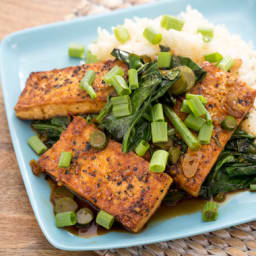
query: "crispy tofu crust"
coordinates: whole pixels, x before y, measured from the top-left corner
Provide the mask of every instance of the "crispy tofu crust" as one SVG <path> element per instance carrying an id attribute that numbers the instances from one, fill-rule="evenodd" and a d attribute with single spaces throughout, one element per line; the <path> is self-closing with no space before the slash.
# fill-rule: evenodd
<path id="1" fill-rule="evenodd" d="M 65 116 L 69 114 L 83 114 L 96 113 L 100 111 L 106 102 L 108 96 L 115 93 L 113 87 L 106 84 L 102 80 L 103 76 L 115 65 L 119 65 L 125 70 L 127 70 L 126 65 L 118 61 L 105 61 L 91 64 L 71 67 L 42 72 L 32 72 L 30 75 L 15 107 L 16 114 L 18 118 L 31 120 L 34 119 L 48 119 L 57 116 Z M 88 69 L 93 69 L 96 73 L 96 77 L 92 85 L 97 95 L 97 99 L 92 99 L 87 93 L 87 92 L 81 89 L 79 85 L 81 80 Z"/>
<path id="2" fill-rule="evenodd" d="M 98 208 L 103 210 L 111 214 L 130 231 L 137 232 L 142 228 L 158 207 L 172 183 L 171 177 L 165 173 L 153 173 L 149 171 L 149 163 L 132 152 L 128 153 L 123 153 L 120 144 L 112 140 L 109 141 L 107 146 L 104 150 L 98 151 L 92 148 L 88 142 L 90 134 L 97 129 L 93 124 L 89 124 L 81 117 L 75 117 L 65 132 L 63 132 L 58 142 L 50 149 L 41 156 L 38 162 L 39 168 L 50 175 L 59 183 L 67 187 L 85 199 Z M 73 156 L 71 166 L 67 169 L 58 167 L 58 163 L 60 155 L 62 151 L 72 152 Z"/>
<path id="3" fill-rule="evenodd" d="M 197 84 L 191 91 L 191 93 L 202 95 L 209 100 L 206 106 L 212 117 L 214 128 L 210 145 L 202 145 L 198 151 L 192 151 L 188 149 L 187 153 L 182 156 L 176 165 L 172 165 L 170 172 L 175 181 L 179 186 L 190 194 L 196 197 L 200 193 L 201 186 L 217 159 L 219 155 L 232 135 L 233 131 L 228 131 L 221 128 L 221 123 L 227 114 L 236 118 L 238 124 L 241 122 L 249 110 L 253 105 L 256 94 L 256 91 L 251 88 L 242 82 L 233 77 L 231 73 L 225 72 L 222 71 L 215 66 L 207 62 L 203 62 L 202 67 L 208 73 L 202 82 Z M 180 112 L 181 103 L 182 99 L 181 98 L 173 110 L 184 120 L 186 116 L 185 114 Z"/>

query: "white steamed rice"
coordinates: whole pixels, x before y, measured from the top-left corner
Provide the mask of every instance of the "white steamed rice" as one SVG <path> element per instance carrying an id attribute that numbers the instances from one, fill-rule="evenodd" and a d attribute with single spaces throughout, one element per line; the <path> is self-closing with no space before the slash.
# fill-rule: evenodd
<path id="1" fill-rule="evenodd" d="M 210 23 L 204 18 L 200 12 L 188 6 L 185 12 L 182 12 L 177 16 L 185 21 L 182 31 L 171 30 L 167 31 L 160 26 L 161 16 L 154 19 L 142 18 L 126 19 L 123 25 L 129 32 L 130 38 L 126 43 L 122 44 L 116 39 L 113 33 L 109 33 L 106 29 L 98 28 L 98 40 L 95 42 L 89 45 L 89 49 L 101 60 L 106 60 L 112 58 L 110 54 L 113 48 L 117 48 L 140 55 L 147 55 L 155 59 L 159 51 L 159 47 L 151 44 L 143 37 L 142 33 L 146 27 L 150 27 L 162 34 L 163 39 L 160 44 L 169 46 L 175 54 L 188 57 L 200 64 L 203 60 L 203 55 L 215 52 L 219 52 L 224 56 L 229 55 L 235 59 L 242 59 L 242 64 L 239 70 L 239 78 L 252 87 L 256 88 L 256 52 L 253 48 L 252 42 L 247 43 L 241 39 L 239 35 L 231 34 L 224 25 L 215 25 Z M 214 39 L 208 43 L 203 42 L 201 34 L 196 33 L 198 27 L 210 27 L 214 29 Z M 249 116 L 249 120 L 246 121 L 243 126 L 247 131 L 256 135 L 256 111 L 252 111 Z"/>

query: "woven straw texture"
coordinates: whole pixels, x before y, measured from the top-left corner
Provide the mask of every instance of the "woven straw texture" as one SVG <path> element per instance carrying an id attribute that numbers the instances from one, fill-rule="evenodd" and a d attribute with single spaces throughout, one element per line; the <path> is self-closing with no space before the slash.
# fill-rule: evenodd
<path id="1" fill-rule="evenodd" d="M 239 225 L 228 229 L 213 232 L 191 237 L 188 238 L 148 245 L 122 249 L 99 251 L 95 252 L 101 256 L 196 256 L 207 255 L 230 256 L 228 255 L 237 256 L 256 256 L 256 222 L 251 222 L 251 223 Z M 72 19 L 77 17 L 102 13 L 121 8 L 126 8 L 134 5 L 147 3 L 155 0 L 82 0 L 81 2 L 66 19 Z"/>

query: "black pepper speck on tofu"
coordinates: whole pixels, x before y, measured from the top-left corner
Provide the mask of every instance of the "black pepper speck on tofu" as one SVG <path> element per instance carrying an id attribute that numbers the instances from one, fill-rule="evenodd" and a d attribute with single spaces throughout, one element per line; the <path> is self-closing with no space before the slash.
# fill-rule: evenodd
<path id="1" fill-rule="evenodd" d="M 171 177 L 165 173 L 153 173 L 149 171 L 149 163 L 145 160 L 132 152 L 126 153 L 122 153 L 121 144 L 110 139 L 106 148 L 100 151 L 88 146 L 90 134 L 97 129 L 93 124 L 88 124 L 84 118 L 80 117 L 75 117 L 68 127 L 66 131 L 62 133 L 59 141 L 50 149 L 41 156 L 38 162 L 39 167 L 45 172 L 51 175 L 56 181 L 61 183 L 76 193 L 90 202 L 95 206 L 111 214 L 130 231 L 137 232 L 141 229 L 159 206 L 170 186 L 172 182 Z M 58 165 L 59 158 L 62 151 L 68 152 L 72 152 L 73 156 L 77 156 L 76 161 L 72 163 L 67 173 L 64 168 L 59 168 Z"/>

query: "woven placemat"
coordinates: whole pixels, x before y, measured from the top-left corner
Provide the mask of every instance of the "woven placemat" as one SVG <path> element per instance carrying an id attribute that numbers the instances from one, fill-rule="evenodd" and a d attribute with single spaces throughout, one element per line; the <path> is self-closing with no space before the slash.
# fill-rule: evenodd
<path id="1" fill-rule="evenodd" d="M 96 253 L 102 256 L 187 256 L 208 255 L 229 256 L 227 255 L 238 256 L 256 256 L 256 222 L 251 222 L 226 229 L 187 238 L 155 244 L 134 247 L 122 249 L 96 251 Z M 106 12 L 117 9 L 130 7 L 130 6 L 152 2 L 158 0 L 82 0 L 80 4 L 76 7 L 71 14 L 66 17 L 66 19 L 72 19 L 77 17 L 96 14 Z"/>

